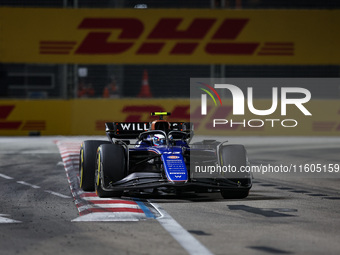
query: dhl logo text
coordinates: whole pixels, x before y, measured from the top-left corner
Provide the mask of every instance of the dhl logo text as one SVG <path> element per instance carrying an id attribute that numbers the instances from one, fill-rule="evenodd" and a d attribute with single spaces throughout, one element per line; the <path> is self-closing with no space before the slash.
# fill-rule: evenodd
<path id="1" fill-rule="evenodd" d="M 16 107 L 15 105 L 0 105 L 0 131 L 5 130 L 13 130 L 34 131 L 39 131 L 46 130 L 46 121 L 42 120 L 32 120 L 20 121 L 22 120 L 9 121 L 8 118 Z"/>
<path id="2" fill-rule="evenodd" d="M 197 18 L 191 19 L 189 23 L 183 18 L 162 18 L 150 29 L 146 27 L 142 20 L 135 18 L 84 18 L 76 29 L 83 31 L 88 31 L 86 35 L 82 41 L 56 41 L 44 40 L 40 41 L 39 50 L 40 54 L 53 54 L 98 55 L 115 55 L 124 53 L 130 51 L 137 55 L 157 55 L 161 53 L 165 53 L 169 55 L 193 55 L 200 46 L 206 54 L 213 55 L 246 55 L 271 56 L 275 55 L 294 56 L 294 43 L 281 41 L 279 42 L 246 42 L 239 41 L 239 34 L 247 32 L 246 26 L 251 20 L 247 18 L 226 18 L 221 21 L 215 18 Z M 184 30 L 182 24 L 188 24 Z"/>

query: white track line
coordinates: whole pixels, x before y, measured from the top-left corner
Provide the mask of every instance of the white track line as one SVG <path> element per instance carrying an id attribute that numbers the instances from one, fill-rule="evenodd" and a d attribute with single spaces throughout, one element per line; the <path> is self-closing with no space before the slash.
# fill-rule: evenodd
<path id="1" fill-rule="evenodd" d="M 45 190 L 45 192 L 59 197 L 64 198 L 71 198 L 71 196 L 64 195 L 60 193 L 48 190 Z"/>
<path id="2" fill-rule="evenodd" d="M 46 192 L 53 195 L 64 198 L 71 198 L 70 196 L 64 195 L 60 193 L 48 190 L 45 190 L 45 192 Z M 42 187 L 35 185 L 22 181 L 17 181 L 18 184 L 20 184 L 31 187 L 31 188 L 38 189 Z M 0 173 L 0 177 L 6 179 L 11 180 L 15 179 L 14 178 Z"/>
<path id="3" fill-rule="evenodd" d="M 158 205 L 154 203 L 149 203 L 156 209 L 157 209 L 162 216 L 156 219 L 162 226 L 190 255 L 211 255 L 213 254 L 187 231 L 174 219 L 163 209 Z"/>
<path id="4" fill-rule="evenodd" d="M 0 174 L 0 178 L 1 177 L 5 179 L 6 179 L 10 180 L 15 178 L 2 174 Z"/>
<path id="5" fill-rule="evenodd" d="M 22 181 L 17 181 L 18 184 L 21 184 L 26 186 L 30 186 L 32 188 L 37 189 L 41 188 L 39 186 L 35 185 Z"/>
<path id="6" fill-rule="evenodd" d="M 0 223 L 21 223 L 21 221 L 18 221 L 4 217 L 2 216 L 9 216 L 5 214 L 0 214 Z"/>

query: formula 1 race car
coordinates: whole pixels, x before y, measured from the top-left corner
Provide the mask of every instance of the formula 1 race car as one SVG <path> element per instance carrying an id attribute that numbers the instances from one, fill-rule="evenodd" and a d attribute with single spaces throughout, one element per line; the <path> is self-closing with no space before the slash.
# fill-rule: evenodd
<path id="1" fill-rule="evenodd" d="M 79 166 L 80 176 L 80 187 L 85 191 L 95 191 L 99 197 L 120 197 L 125 192 L 129 191 L 178 193 L 190 191 L 202 192 L 219 191 L 224 198 L 246 198 L 252 185 L 252 179 L 249 173 L 240 173 L 236 170 L 247 166 L 248 162 L 244 145 L 229 145 L 225 142 L 221 143 L 214 140 L 206 140 L 190 144 L 193 134 L 193 124 L 188 122 L 168 122 L 162 117 L 171 114 L 166 112 L 154 112 L 151 116 L 159 116 L 159 119 L 152 122 L 111 122 L 105 123 L 106 131 L 109 141 L 87 140 L 82 143 L 80 151 L 80 162 Z M 233 169 L 237 174 L 232 173 L 228 170 Z M 133 145 L 130 140 L 136 141 Z M 215 174 L 222 169 L 226 170 Z"/>

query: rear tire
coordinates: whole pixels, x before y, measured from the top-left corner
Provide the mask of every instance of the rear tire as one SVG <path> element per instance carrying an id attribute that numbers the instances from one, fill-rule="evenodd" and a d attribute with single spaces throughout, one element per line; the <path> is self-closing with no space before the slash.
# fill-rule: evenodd
<path id="1" fill-rule="evenodd" d="M 110 184 L 120 180 L 124 178 L 125 176 L 126 163 L 125 150 L 122 145 L 112 144 L 107 145 L 105 144 L 98 147 L 97 158 L 95 179 L 95 186 L 96 192 L 99 197 L 120 197 L 123 195 L 123 191 L 106 191 L 102 189 L 102 183 L 105 188 Z"/>
<path id="2" fill-rule="evenodd" d="M 236 167 L 237 170 L 240 170 L 243 165 L 243 167 L 247 166 L 247 156 L 245 147 L 242 145 L 223 145 L 220 149 L 220 155 L 219 155 L 222 166 L 229 166 Z M 220 190 L 222 197 L 226 199 L 242 199 L 248 196 L 251 185 L 251 178 L 250 174 L 246 173 L 239 173 L 233 178 L 228 178 L 230 180 L 240 184 L 241 188 L 223 189 Z"/>
<path id="3" fill-rule="evenodd" d="M 192 146 L 189 146 L 193 149 L 216 149 L 216 147 L 222 142 L 218 142 L 217 140 L 204 140 L 200 142 L 196 142 L 190 145 Z"/>
<path id="4" fill-rule="evenodd" d="M 102 144 L 110 144 L 110 142 L 109 141 L 87 140 L 82 143 L 80 151 L 79 173 L 80 177 L 80 188 L 85 191 L 92 192 L 95 190 L 94 179 L 95 175 L 96 159 L 97 148 Z"/>

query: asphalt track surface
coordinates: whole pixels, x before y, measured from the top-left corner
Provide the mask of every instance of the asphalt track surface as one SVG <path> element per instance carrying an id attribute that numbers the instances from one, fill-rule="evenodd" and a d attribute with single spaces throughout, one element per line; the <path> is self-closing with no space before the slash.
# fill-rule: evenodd
<path id="1" fill-rule="evenodd" d="M 241 200 L 223 200 L 219 193 L 201 194 L 188 194 L 177 197 L 173 195 L 139 195 L 109 200 L 99 200 L 91 194 L 83 194 L 77 188 L 75 173 L 77 164 L 77 146 L 84 137 L 1 137 L 0 145 L 0 254 L 340 254 L 340 188 L 339 181 L 340 173 L 322 174 L 301 173 L 297 174 L 270 174 L 254 173 L 254 186 L 248 198 Z M 279 165 L 321 164 L 322 166 L 340 163 L 340 138 L 313 138 L 281 137 L 264 138 L 258 137 L 234 137 L 229 139 L 231 143 L 240 143 L 246 146 L 250 162 L 256 166 Z"/>

